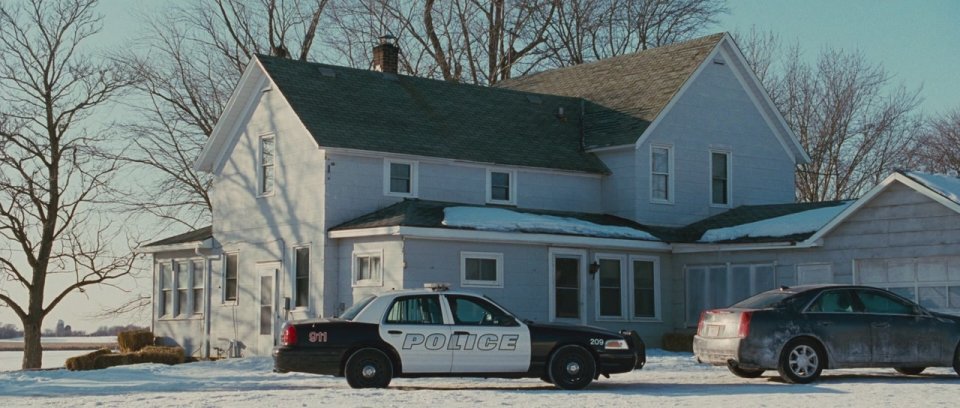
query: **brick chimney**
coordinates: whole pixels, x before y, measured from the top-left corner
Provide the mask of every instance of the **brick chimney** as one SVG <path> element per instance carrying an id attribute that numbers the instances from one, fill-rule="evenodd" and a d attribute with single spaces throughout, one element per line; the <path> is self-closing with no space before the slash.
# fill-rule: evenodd
<path id="1" fill-rule="evenodd" d="M 386 35 L 379 37 L 380 43 L 373 48 L 373 64 L 374 70 L 386 73 L 398 74 L 399 48 L 396 44 L 396 38 L 389 34 Z"/>

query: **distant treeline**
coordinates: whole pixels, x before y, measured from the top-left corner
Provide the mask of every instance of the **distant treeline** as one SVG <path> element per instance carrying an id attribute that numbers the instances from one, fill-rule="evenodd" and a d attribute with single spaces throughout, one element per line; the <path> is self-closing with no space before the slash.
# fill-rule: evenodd
<path id="1" fill-rule="evenodd" d="M 80 330 L 65 330 L 58 324 L 58 330 L 50 329 L 45 329 L 42 334 L 44 337 L 74 337 L 97 336 L 114 336 L 123 331 L 127 331 L 147 329 L 146 327 L 140 326 L 134 324 L 110 326 L 101 326 L 95 331 L 90 333 Z M 18 327 L 12 324 L 0 324 L 0 339 L 18 338 L 24 335 L 23 331 Z"/>

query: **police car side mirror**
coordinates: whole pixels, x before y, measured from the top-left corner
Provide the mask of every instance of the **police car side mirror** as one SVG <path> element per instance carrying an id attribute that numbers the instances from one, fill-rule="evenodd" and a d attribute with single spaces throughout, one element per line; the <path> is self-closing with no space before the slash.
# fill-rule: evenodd
<path id="1" fill-rule="evenodd" d="M 498 317 L 497 322 L 499 326 L 509 327 L 518 326 L 519 324 L 516 319 L 510 316 L 504 316 Z"/>

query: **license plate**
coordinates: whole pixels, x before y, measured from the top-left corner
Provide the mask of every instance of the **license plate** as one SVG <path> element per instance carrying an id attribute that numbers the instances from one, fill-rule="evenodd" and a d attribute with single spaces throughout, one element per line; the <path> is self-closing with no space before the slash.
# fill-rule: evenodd
<path id="1" fill-rule="evenodd" d="M 708 325 L 707 330 L 707 336 L 710 337 L 719 337 L 722 327 L 721 325 Z"/>

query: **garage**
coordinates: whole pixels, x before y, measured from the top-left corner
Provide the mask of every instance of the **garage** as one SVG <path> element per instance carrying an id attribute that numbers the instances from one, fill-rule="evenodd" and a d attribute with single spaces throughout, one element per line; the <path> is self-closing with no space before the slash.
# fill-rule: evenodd
<path id="1" fill-rule="evenodd" d="M 855 260 L 854 279 L 855 283 L 885 288 L 917 302 L 928 309 L 947 313 L 960 314 L 960 256 L 951 256 L 947 257 L 928 257 Z"/>

